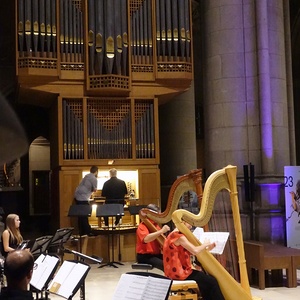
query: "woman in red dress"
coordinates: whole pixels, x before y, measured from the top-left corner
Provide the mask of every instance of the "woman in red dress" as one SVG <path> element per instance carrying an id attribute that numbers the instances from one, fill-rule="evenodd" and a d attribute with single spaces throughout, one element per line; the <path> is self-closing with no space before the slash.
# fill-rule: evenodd
<path id="1" fill-rule="evenodd" d="M 164 272 L 166 276 L 174 280 L 193 280 L 197 282 L 199 289 L 204 300 L 224 300 L 223 296 L 218 283 L 214 277 L 203 272 L 203 271 L 194 269 L 191 260 L 191 255 L 196 255 L 204 250 L 211 250 L 216 246 L 215 243 L 206 242 L 200 246 L 196 246 L 189 242 L 185 236 L 175 228 L 168 236 L 164 244 L 163 249 Z M 188 223 L 183 221 L 183 222 L 190 230 L 192 226 Z"/>

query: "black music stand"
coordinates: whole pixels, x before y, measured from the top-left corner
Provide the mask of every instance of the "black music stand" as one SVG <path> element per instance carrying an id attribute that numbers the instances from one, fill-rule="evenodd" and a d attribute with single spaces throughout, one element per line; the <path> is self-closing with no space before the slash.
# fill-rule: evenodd
<path id="1" fill-rule="evenodd" d="M 57 252 L 62 254 L 63 257 L 63 244 L 67 242 L 70 238 L 74 229 L 73 227 L 69 227 L 67 228 L 62 228 L 57 230 L 50 243 L 48 247 L 49 249 L 53 248 L 57 248 Z"/>
<path id="2" fill-rule="evenodd" d="M 124 205 L 122 204 L 102 204 L 104 205 L 100 205 L 97 207 L 96 216 L 99 217 L 110 217 L 123 216 L 124 214 Z M 120 262 L 118 262 L 114 261 L 114 235 L 115 229 L 112 224 L 111 229 L 109 226 L 108 231 L 108 255 L 109 261 L 108 263 L 98 267 L 100 268 L 106 266 L 112 266 L 115 268 L 119 268 L 114 264 L 124 265 Z M 110 259 L 110 234 L 111 232 L 112 248 L 112 259 Z M 119 232 L 120 230 L 120 222 L 119 224 Z M 119 242 L 120 244 L 120 240 L 119 238 Z"/>
<path id="3" fill-rule="evenodd" d="M 64 228 L 58 229 L 53 237 L 49 246 L 51 247 L 55 246 L 59 246 L 63 244 L 68 241 L 72 234 L 74 228 L 72 227 L 67 227 L 69 228 Z"/>
<path id="4" fill-rule="evenodd" d="M 46 290 L 48 285 L 52 279 L 55 273 L 60 262 L 59 258 L 55 256 L 52 256 L 55 259 L 48 261 L 48 259 L 52 255 L 47 255 L 41 254 L 35 261 L 37 268 L 33 270 L 32 279 L 31 277 L 30 285 L 30 289 L 31 291 L 36 293 L 36 299 L 41 300 L 45 300 L 49 299 Z M 42 296 L 45 291 L 45 297 Z M 39 293 L 41 293 L 41 298 L 39 297 Z"/>
<path id="5" fill-rule="evenodd" d="M 124 198 L 120 199 L 106 199 L 105 204 L 122 204 L 124 206 L 126 202 Z M 109 217 L 106 216 L 104 217 L 105 225 L 107 224 L 105 223 L 109 224 Z M 119 225 L 122 219 L 121 216 L 118 216 L 116 217 L 115 222 L 116 224 L 117 218 L 118 217 L 118 222 L 117 222 Z"/>
<path id="6" fill-rule="evenodd" d="M 30 251 L 33 256 L 42 254 L 46 253 L 47 250 L 52 240 L 53 236 L 54 235 L 50 235 L 48 236 L 43 236 L 36 239 L 32 247 L 31 247 Z"/>
<path id="7" fill-rule="evenodd" d="M 103 260 L 104 259 L 100 257 L 90 256 L 87 255 L 76 251 L 65 248 L 65 253 L 70 253 L 75 255 L 73 256 L 80 257 L 80 260 L 83 261 L 87 260 L 92 262 L 101 264 Z"/>
<path id="8" fill-rule="evenodd" d="M 25 250 L 23 249 L 27 248 L 28 244 L 29 244 L 30 240 L 24 240 L 17 246 L 16 250 Z"/>
<path id="9" fill-rule="evenodd" d="M 80 288 L 80 299 L 85 299 L 85 279 L 90 269 L 89 265 L 83 262 L 75 261 L 68 260 L 63 263 L 50 284 L 47 289 L 47 293 L 53 293 L 69 300 L 72 299 Z M 86 267 L 85 270 L 81 270 L 79 274 L 75 271 L 74 273 L 78 278 L 70 280 L 68 272 L 70 272 L 70 262 L 73 268 L 78 264 Z M 73 288 L 73 291 L 63 289 L 63 291 L 60 291 L 60 286 L 63 284 L 67 285 L 71 284 Z"/>
<path id="10" fill-rule="evenodd" d="M 86 260 L 97 263 L 101 264 L 103 260 L 103 258 L 99 257 L 95 257 L 86 255 L 73 250 L 65 249 L 64 251 L 67 253 L 71 253 L 75 255 L 76 256 L 78 261 L 79 261 L 78 257 L 79 258 L 81 259 L 79 260 L 85 263 L 85 259 Z M 85 299 L 85 280 L 83 280 L 80 287 L 80 299 Z"/>
<path id="11" fill-rule="evenodd" d="M 80 217 L 87 217 L 91 216 L 92 210 L 92 206 L 90 205 L 76 205 L 76 204 L 70 206 L 68 214 L 69 217 L 78 217 L 79 237 L 80 235 L 79 243 L 80 253 L 82 250 L 81 233 L 82 229 L 81 226 Z"/>
<path id="12" fill-rule="evenodd" d="M 134 215 L 132 216 L 138 215 L 140 210 L 143 208 L 147 208 L 147 205 L 135 205 L 133 206 L 129 206 L 128 208 L 130 215 Z M 136 226 L 136 219 L 133 225 Z"/>

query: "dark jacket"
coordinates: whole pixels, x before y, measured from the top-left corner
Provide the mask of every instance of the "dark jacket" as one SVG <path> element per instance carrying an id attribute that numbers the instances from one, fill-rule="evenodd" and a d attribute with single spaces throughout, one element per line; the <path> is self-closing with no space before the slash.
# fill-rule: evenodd
<path id="1" fill-rule="evenodd" d="M 116 177 L 112 177 L 104 183 L 102 190 L 102 195 L 104 198 L 105 196 L 107 200 L 124 200 L 124 198 L 127 193 L 127 187 L 124 181 Z"/>
<path id="2" fill-rule="evenodd" d="M 14 289 L 4 287 L 1 289 L 0 300 L 34 300 L 33 296 L 31 291 L 27 291 Z"/>

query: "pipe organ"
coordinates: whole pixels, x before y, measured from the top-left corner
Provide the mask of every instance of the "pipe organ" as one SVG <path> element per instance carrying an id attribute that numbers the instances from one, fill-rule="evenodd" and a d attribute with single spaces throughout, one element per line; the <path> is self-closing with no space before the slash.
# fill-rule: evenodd
<path id="1" fill-rule="evenodd" d="M 100 159 L 144 159 L 142 158 L 154 159 L 157 147 L 155 139 L 155 120 L 154 109 L 155 101 L 152 99 L 135 99 L 132 101 L 126 98 L 114 98 L 88 98 L 86 104 L 85 109 L 83 109 L 84 102 L 80 99 L 62 99 L 63 158 L 65 160 Z M 84 128 L 87 128 L 87 143 L 85 148 L 84 137 Z M 83 110 L 87 111 L 86 118 L 83 118 Z M 134 122 L 132 125 L 132 113 Z"/>
<path id="2" fill-rule="evenodd" d="M 30 91 L 42 94 L 34 100 L 38 106 L 43 104 L 45 92 L 55 99 L 51 105 L 51 159 L 53 172 L 58 186 L 56 196 L 59 205 L 61 225 L 68 225 L 66 213 L 84 168 L 93 165 L 107 167 L 108 160 L 113 160 L 116 168 L 140 170 L 139 186 L 140 204 L 144 204 L 160 198 L 158 106 L 170 100 L 175 95 L 183 92 L 189 88 L 193 78 L 191 19 L 191 0 L 15 0 L 16 66 L 17 79 L 20 86 L 20 97 Z M 65 185 L 69 180 L 76 182 L 70 187 Z"/>
<path id="3" fill-rule="evenodd" d="M 86 91 L 92 94 L 101 94 L 107 92 L 128 95 L 131 91 L 131 86 L 135 84 L 135 80 L 144 81 L 148 78 L 149 81 L 179 78 L 186 81 L 185 89 L 189 86 L 193 76 L 192 63 L 191 32 L 191 8 L 190 0 L 44 0 L 16 0 L 17 28 L 17 45 L 18 75 L 28 74 L 44 76 L 49 75 L 62 79 L 82 79 L 86 85 Z"/>

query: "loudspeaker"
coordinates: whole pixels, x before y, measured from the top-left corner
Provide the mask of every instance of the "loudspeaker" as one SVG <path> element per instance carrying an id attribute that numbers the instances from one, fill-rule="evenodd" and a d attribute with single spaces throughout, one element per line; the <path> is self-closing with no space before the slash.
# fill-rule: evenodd
<path id="1" fill-rule="evenodd" d="M 245 198 L 246 202 L 250 202 L 254 201 L 255 185 L 255 172 L 254 165 L 250 163 L 249 165 L 245 165 L 243 166 L 244 176 L 244 184 Z M 250 177 L 249 174 L 249 168 L 250 170 Z"/>
<path id="2" fill-rule="evenodd" d="M 248 165 L 243 165 L 244 179 L 244 187 L 245 197 L 245 201 L 248 202 L 250 201 L 250 194 L 249 189 L 250 191 L 249 180 L 249 174 Z"/>
<path id="3" fill-rule="evenodd" d="M 250 178 L 249 191 L 250 201 L 254 201 L 255 191 L 255 172 L 254 165 L 250 163 Z"/>

